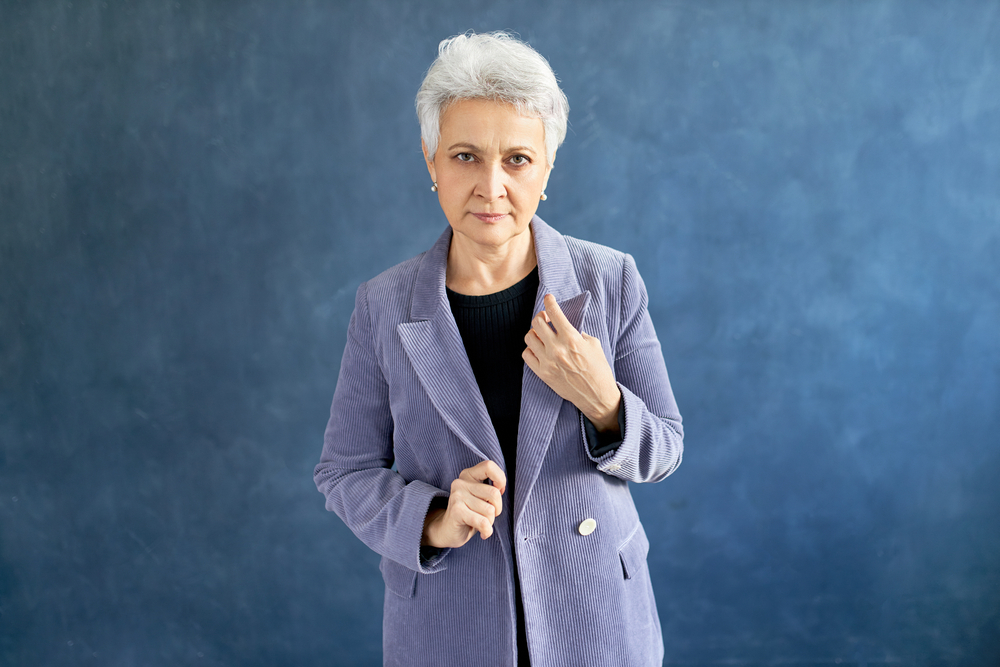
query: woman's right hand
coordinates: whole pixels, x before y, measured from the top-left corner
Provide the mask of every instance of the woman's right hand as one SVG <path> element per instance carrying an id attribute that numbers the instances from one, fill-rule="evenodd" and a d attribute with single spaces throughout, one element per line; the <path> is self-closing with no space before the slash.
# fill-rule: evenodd
<path id="1" fill-rule="evenodd" d="M 483 540 L 492 535 L 494 518 L 502 512 L 502 495 L 506 486 L 506 475 L 495 462 L 487 460 L 475 466 L 464 470 L 452 483 L 447 508 L 430 510 L 425 520 L 421 545 L 442 548 L 455 548 L 463 546 L 478 531 Z"/>

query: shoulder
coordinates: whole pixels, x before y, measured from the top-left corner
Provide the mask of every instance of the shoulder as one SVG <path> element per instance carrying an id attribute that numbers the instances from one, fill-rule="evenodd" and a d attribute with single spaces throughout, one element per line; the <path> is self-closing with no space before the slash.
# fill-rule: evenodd
<path id="1" fill-rule="evenodd" d="M 445 268 L 451 235 L 451 228 L 447 226 L 435 243 L 427 250 L 380 273 L 373 278 L 361 284 L 359 288 L 359 296 L 364 293 L 372 312 L 381 311 L 392 317 L 402 317 L 402 313 L 409 312 L 412 300 L 425 305 L 434 301 L 433 291 L 443 285 Z"/>
<path id="2" fill-rule="evenodd" d="M 397 303 L 401 300 L 408 300 L 422 260 L 427 252 L 418 255 L 387 269 L 360 285 L 359 292 L 365 294 L 370 307 L 393 303 Z"/>
<path id="3" fill-rule="evenodd" d="M 627 254 L 618 250 L 592 242 L 579 239 L 569 236 L 563 235 L 567 245 L 574 267 L 579 279 L 584 280 L 589 277 L 603 281 L 609 278 L 620 277 L 625 266 L 631 259 Z"/>
<path id="4" fill-rule="evenodd" d="M 648 295 L 633 258 L 630 254 L 599 244 L 563 235 L 580 288 L 590 292 L 595 306 L 608 317 L 610 331 L 616 331 L 620 324 L 619 319 L 629 312 L 644 309 L 648 303 Z"/>
<path id="5" fill-rule="evenodd" d="M 377 339 L 394 328 L 396 324 L 406 319 L 414 284 L 423 253 L 390 268 L 359 285 L 355 294 L 354 312 L 351 319 L 352 324 L 372 331 Z"/>
<path id="6" fill-rule="evenodd" d="M 633 258 L 630 254 L 599 244 L 570 237 L 564 236 L 577 279 L 583 289 L 603 294 L 611 301 L 629 296 L 633 292 L 644 293 L 644 286 Z"/>

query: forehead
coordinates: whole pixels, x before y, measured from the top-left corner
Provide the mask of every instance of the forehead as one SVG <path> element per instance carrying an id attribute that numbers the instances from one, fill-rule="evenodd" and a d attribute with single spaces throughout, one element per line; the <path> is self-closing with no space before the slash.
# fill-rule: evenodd
<path id="1" fill-rule="evenodd" d="M 544 151 L 544 127 L 540 118 L 521 116 L 512 105 L 490 100 L 473 99 L 456 101 L 449 106 L 441 117 L 440 127 L 441 133 L 441 145 L 446 149 L 456 142 L 466 142 L 484 147 L 501 148 L 513 145 L 531 147 L 540 153 Z"/>

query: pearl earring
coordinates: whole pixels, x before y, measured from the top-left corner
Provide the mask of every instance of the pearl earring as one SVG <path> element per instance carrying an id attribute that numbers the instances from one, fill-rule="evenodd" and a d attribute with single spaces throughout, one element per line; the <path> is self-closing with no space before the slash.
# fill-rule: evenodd
<path id="1" fill-rule="evenodd" d="M 547 200 L 547 196 L 544 191 L 543 191 L 540 196 L 540 200 L 542 201 L 546 201 Z"/>
<path id="2" fill-rule="evenodd" d="M 431 189 L 432 192 L 437 192 L 438 190 L 438 186 L 436 182 L 437 181 L 435 181 L 432 186 Z"/>

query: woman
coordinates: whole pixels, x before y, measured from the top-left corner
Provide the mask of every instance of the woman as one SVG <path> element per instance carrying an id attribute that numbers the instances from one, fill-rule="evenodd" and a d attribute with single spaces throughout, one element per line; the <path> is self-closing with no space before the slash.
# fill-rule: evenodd
<path id="1" fill-rule="evenodd" d="M 678 467 L 682 452 L 682 428 L 659 345 L 647 309 L 647 294 L 630 255 L 561 235 L 535 215 L 566 128 L 568 105 L 545 58 L 507 34 L 464 35 L 445 40 L 416 97 L 423 149 L 431 180 L 449 226 L 430 250 L 360 285 L 315 480 L 327 503 L 366 544 L 380 554 L 385 586 L 383 640 L 385 665 L 661 665 L 664 650 L 645 558 L 649 546 L 626 482 L 660 481 Z"/>

